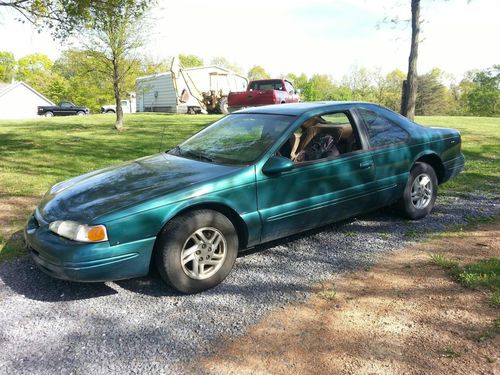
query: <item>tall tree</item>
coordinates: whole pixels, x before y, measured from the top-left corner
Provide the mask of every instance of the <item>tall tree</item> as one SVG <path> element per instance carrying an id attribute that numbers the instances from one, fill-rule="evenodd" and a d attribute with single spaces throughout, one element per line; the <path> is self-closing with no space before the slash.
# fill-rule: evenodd
<path id="1" fill-rule="evenodd" d="M 432 115 L 445 114 L 449 112 L 448 92 L 447 88 L 441 83 L 443 72 L 437 68 L 433 68 L 430 72 L 417 77 L 417 92 L 415 110 L 416 115 Z"/>
<path id="2" fill-rule="evenodd" d="M 467 93 L 466 98 L 469 110 L 471 114 L 481 116 L 498 116 L 500 113 L 500 65 L 495 65 L 492 67 L 475 73 L 472 79 L 474 85 L 471 90 Z"/>
<path id="3" fill-rule="evenodd" d="M 405 116 L 411 120 L 414 120 L 417 92 L 417 67 L 418 53 L 420 29 L 420 0 L 411 0 L 411 27 L 412 31 L 410 51 L 408 66 L 407 78 L 405 82 L 401 112 L 403 116 Z"/>
<path id="4" fill-rule="evenodd" d="M 91 13 L 91 8 L 100 7 L 103 2 L 87 0 L 58 0 L 54 1 L 50 0 L 0 0 L 0 9 L 12 9 L 17 13 L 19 21 L 31 23 L 36 29 L 40 30 L 45 28 L 50 30 L 55 37 L 64 38 L 68 36 L 84 20 L 88 20 Z"/>
<path id="5" fill-rule="evenodd" d="M 395 111 L 400 110 L 401 102 L 401 88 L 406 76 L 401 70 L 397 69 L 389 73 L 382 79 L 378 83 L 378 87 L 377 102 Z"/>
<path id="6" fill-rule="evenodd" d="M 329 100 L 331 99 L 334 90 L 334 86 L 330 76 L 323 74 L 315 74 L 310 78 L 307 86 L 304 92 L 304 96 L 310 101 Z"/>
<path id="7" fill-rule="evenodd" d="M 62 52 L 60 58 L 55 61 L 52 72 L 63 79 L 56 79 L 50 84 L 48 96 L 53 100 L 52 98 L 59 98 L 72 101 L 79 105 L 83 105 L 88 107 L 93 111 L 98 111 L 102 105 L 114 102 L 113 87 L 109 78 L 95 70 L 103 70 L 101 58 L 97 59 L 92 52 L 81 50 L 70 49 Z"/>
<path id="8" fill-rule="evenodd" d="M 145 44 L 145 16 L 148 9 L 151 4 L 151 0 L 107 0 L 100 8 L 98 12 L 92 11 L 91 19 L 87 23 L 83 36 L 88 53 L 100 63 L 95 68 L 103 77 L 112 83 L 116 107 L 116 117 L 115 128 L 120 131 L 124 129 L 123 120 L 123 110 L 121 104 L 121 98 L 125 91 L 125 83 L 130 76 L 134 66 L 140 65 L 140 59 L 138 53 L 139 48 Z"/>
<path id="9" fill-rule="evenodd" d="M 204 62 L 202 58 L 198 56 L 190 54 L 179 54 L 179 60 L 181 64 L 184 68 L 196 67 L 203 66 Z"/>
<path id="10" fill-rule="evenodd" d="M 354 66 L 349 73 L 350 74 L 344 76 L 342 81 L 343 85 L 349 88 L 352 94 L 351 100 L 376 101 L 377 91 L 376 85 L 381 79 L 380 74 L 378 70 L 372 70 L 362 67 L 358 67 Z"/>
<path id="11" fill-rule="evenodd" d="M 216 57 L 214 57 L 210 62 L 211 65 L 214 65 L 225 68 L 234 72 L 242 74 L 242 68 L 236 63 L 230 62 L 227 58 L 220 56 Z"/>
<path id="12" fill-rule="evenodd" d="M 248 77 L 250 80 L 269 79 L 270 77 L 263 67 L 256 65 L 250 69 L 248 73 Z"/>
<path id="13" fill-rule="evenodd" d="M 16 61 L 13 54 L 9 52 L 5 51 L 0 51 L 0 82 L 9 82 L 13 79 L 15 75 Z"/>
<path id="14" fill-rule="evenodd" d="M 52 78 L 52 72 L 53 62 L 47 55 L 39 53 L 27 55 L 19 59 L 17 63 L 17 70 L 15 78 L 19 81 L 23 81 L 30 85 L 37 90 L 46 95 L 48 86 Z"/>

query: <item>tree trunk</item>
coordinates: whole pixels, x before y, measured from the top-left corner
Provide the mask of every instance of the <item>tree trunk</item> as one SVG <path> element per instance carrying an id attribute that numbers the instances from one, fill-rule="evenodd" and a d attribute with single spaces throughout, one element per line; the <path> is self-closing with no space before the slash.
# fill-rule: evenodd
<path id="1" fill-rule="evenodd" d="M 407 78 L 404 98 L 404 102 L 401 109 L 401 114 L 412 120 L 414 120 L 417 91 L 417 64 L 420 27 L 420 0 L 411 0 L 412 24 L 412 32 L 411 45 Z"/>
<path id="2" fill-rule="evenodd" d="M 119 68 L 116 59 L 113 62 L 113 84 L 114 92 L 116 107 L 116 119 L 115 126 L 116 130 L 120 131 L 124 131 L 123 118 L 123 111 L 121 103 L 121 97 L 119 87 Z"/>

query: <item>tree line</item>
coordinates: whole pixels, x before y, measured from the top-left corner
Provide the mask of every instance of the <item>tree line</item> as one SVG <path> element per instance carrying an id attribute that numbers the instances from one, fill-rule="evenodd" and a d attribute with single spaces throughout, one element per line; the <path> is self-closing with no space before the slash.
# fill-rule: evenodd
<path id="1" fill-rule="evenodd" d="M 7 51 L 1 55 L 0 71 L 5 71 L 3 80 L 9 79 L 9 74 L 25 80 L 57 102 L 61 97 L 69 98 L 86 105 L 95 110 L 112 96 L 116 104 L 116 129 L 123 130 L 123 115 L 120 98 L 133 88 L 133 83 L 138 75 L 155 72 L 155 65 L 139 57 L 138 50 L 145 45 L 148 26 L 148 17 L 156 4 L 156 0 L 109 0 L 102 2 L 75 0 L 1 0 L 0 8 L 12 9 L 18 16 L 18 21 L 31 23 L 36 30 L 48 30 L 56 38 L 61 40 L 78 35 L 83 44 L 82 51 L 71 50 L 65 52 L 61 58 L 52 63 L 45 55 L 28 55 L 17 61 Z M 362 100 L 378 102 L 402 113 L 410 119 L 416 114 L 499 116 L 499 64 L 486 69 L 468 72 L 458 84 L 444 85 L 443 80 L 445 73 L 437 68 L 418 76 L 417 69 L 419 38 L 422 22 L 420 18 L 421 0 L 409 0 L 411 15 L 411 40 L 408 70 L 406 76 L 398 69 L 384 76 L 374 70 L 363 68 L 354 69 L 339 81 L 334 81 L 330 76 L 317 74 L 308 77 L 304 74 L 287 74 L 302 91 L 303 100 Z M 203 60 L 193 55 L 179 55 L 181 62 L 185 67 L 201 65 Z M 224 66 L 241 73 L 241 68 L 221 56 L 210 63 Z M 249 78 L 268 77 L 265 68 L 255 65 L 248 73 Z M 398 18 L 391 17 L 389 23 L 402 22 Z M 44 74 L 47 82 L 39 77 Z M 162 71 L 168 70 L 164 65 Z"/>
<path id="2" fill-rule="evenodd" d="M 500 116 L 500 64 L 487 69 L 470 71 L 457 83 L 445 84 L 447 76 L 442 70 L 435 68 L 426 73 L 416 76 L 416 92 L 415 115 L 449 115 Z M 407 76 L 401 70 L 395 70 L 385 75 L 376 70 L 364 68 L 354 68 L 339 81 L 334 81 L 330 76 L 316 74 L 308 77 L 304 74 L 297 76 L 291 73 L 287 76 L 295 81 L 295 86 L 302 91 L 302 98 L 307 101 L 324 100 L 343 100 L 366 101 L 378 103 L 399 112 L 401 108 L 403 82 Z"/>
<path id="3" fill-rule="evenodd" d="M 13 79 L 25 82 L 56 103 L 66 99 L 88 107 L 94 112 L 98 112 L 102 105 L 114 103 L 113 83 L 102 72 L 103 61 L 92 51 L 70 49 L 63 52 L 55 62 L 44 54 L 32 54 L 16 59 L 10 52 L 0 51 L 0 81 L 9 82 Z M 446 84 L 447 74 L 438 68 L 417 76 L 416 115 L 455 115 L 500 116 L 500 64 L 487 69 L 468 71 L 458 83 Z M 334 80 L 331 76 L 323 74 L 312 75 L 289 73 L 280 76 L 290 79 L 301 92 L 302 101 L 346 100 L 375 102 L 397 111 L 401 108 L 402 85 L 407 76 L 399 69 L 384 75 L 379 70 L 360 67 L 354 67 L 339 80 Z M 126 63 L 130 66 L 121 88 L 123 98 L 135 90 L 135 81 L 137 77 L 170 71 L 170 59 L 155 61 L 145 56 Z M 215 57 L 207 63 L 224 67 L 247 76 L 250 80 L 272 78 L 263 67 L 256 65 L 245 74 L 239 65 L 223 57 Z M 184 68 L 201 66 L 206 63 L 201 57 L 181 53 L 179 59 Z"/>
<path id="4" fill-rule="evenodd" d="M 87 106 L 93 112 L 98 112 L 102 105 L 115 103 L 113 83 L 105 72 L 104 62 L 92 51 L 71 49 L 62 52 L 61 56 L 54 61 L 44 54 L 37 53 L 27 55 L 16 60 L 12 53 L 0 50 L 0 81 L 7 82 L 13 80 L 25 82 L 54 102 L 71 101 L 78 105 Z M 129 70 L 120 87 L 121 95 L 126 99 L 128 94 L 135 91 L 135 79 L 140 76 L 159 73 L 167 71 L 168 67 L 165 62 L 155 62 L 146 58 L 128 60 Z"/>

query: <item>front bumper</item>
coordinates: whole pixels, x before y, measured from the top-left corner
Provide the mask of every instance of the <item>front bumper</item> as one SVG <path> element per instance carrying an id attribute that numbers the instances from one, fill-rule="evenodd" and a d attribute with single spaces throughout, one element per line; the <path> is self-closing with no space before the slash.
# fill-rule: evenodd
<path id="1" fill-rule="evenodd" d="M 38 267 L 44 272 L 53 277 L 67 280 L 85 282 L 98 282 L 125 279 L 143 276 L 149 272 L 150 261 L 155 239 L 151 238 L 113 246 L 106 242 L 89 244 L 77 242 L 65 239 L 51 232 L 48 228 L 48 223 L 44 222 L 36 210 L 35 214 L 30 217 L 26 225 L 24 232 L 25 239 L 30 255 Z"/>

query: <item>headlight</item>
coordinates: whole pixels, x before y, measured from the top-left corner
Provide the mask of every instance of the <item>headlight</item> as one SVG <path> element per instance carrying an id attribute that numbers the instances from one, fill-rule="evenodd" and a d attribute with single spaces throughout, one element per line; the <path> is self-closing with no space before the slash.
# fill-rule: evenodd
<path id="1" fill-rule="evenodd" d="M 98 242 L 107 241 L 108 239 L 106 228 L 104 225 L 99 225 L 93 226 L 83 225 L 73 221 L 55 221 L 49 224 L 49 229 L 60 236 L 66 238 L 76 241 L 83 242 Z"/>

